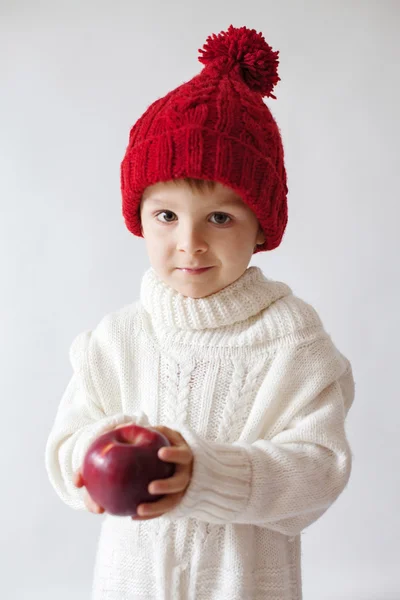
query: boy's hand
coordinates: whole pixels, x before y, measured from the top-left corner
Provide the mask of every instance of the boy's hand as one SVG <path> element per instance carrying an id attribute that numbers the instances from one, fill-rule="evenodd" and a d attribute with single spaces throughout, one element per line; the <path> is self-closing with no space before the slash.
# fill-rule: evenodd
<path id="1" fill-rule="evenodd" d="M 190 483 L 192 477 L 194 456 L 190 448 L 181 434 L 165 426 L 151 427 L 167 437 L 172 446 L 161 448 L 158 452 L 159 458 L 166 462 L 176 463 L 175 474 L 171 477 L 151 482 L 148 489 L 151 494 L 165 494 L 165 497 L 153 503 L 145 503 L 138 506 L 137 512 L 138 516 L 130 517 L 134 520 L 146 520 L 156 518 L 171 510 L 180 503 Z"/>
<path id="2" fill-rule="evenodd" d="M 156 518 L 171 510 L 180 503 L 191 480 L 193 468 L 193 453 L 181 434 L 164 426 L 151 427 L 167 437 L 172 446 L 161 448 L 158 452 L 159 458 L 166 462 L 176 463 L 176 467 L 174 475 L 172 477 L 151 482 L 148 489 L 151 494 L 156 494 L 165 495 L 165 497 L 153 503 L 142 504 L 138 506 L 137 512 L 139 516 L 130 517 L 135 520 L 146 520 Z M 95 514 L 101 514 L 105 512 L 105 509 L 96 503 L 85 489 L 84 500 L 86 506 L 89 511 Z M 84 486 L 81 470 L 74 472 L 73 481 L 74 485 L 79 488 Z M 115 428 L 124 427 L 130 423 L 125 423 Z"/>
<path id="3" fill-rule="evenodd" d="M 87 509 L 91 512 L 97 514 L 101 514 L 105 512 L 105 509 L 97 504 L 91 497 L 85 488 L 84 501 Z M 74 473 L 73 480 L 74 485 L 79 488 L 83 487 L 83 480 L 82 475 L 80 469 Z"/>

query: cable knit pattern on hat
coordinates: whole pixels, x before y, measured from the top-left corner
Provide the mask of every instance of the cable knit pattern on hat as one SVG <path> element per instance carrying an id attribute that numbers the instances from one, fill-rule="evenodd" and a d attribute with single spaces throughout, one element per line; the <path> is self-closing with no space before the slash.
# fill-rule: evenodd
<path id="1" fill-rule="evenodd" d="M 352 457 L 345 431 L 345 420 L 354 398 L 354 384 L 350 362 L 337 350 L 313 308 L 295 296 L 287 285 L 266 278 L 258 267 L 249 267 L 238 280 L 208 298 L 188 299 L 164 284 L 151 268 L 143 276 L 139 300 L 104 317 L 94 329 L 78 334 L 71 347 L 72 378 L 61 400 L 46 447 L 46 466 L 50 481 L 60 498 L 73 509 L 84 510 L 83 490 L 72 485 L 72 472 L 80 467 L 85 453 L 92 440 L 108 427 L 131 420 L 150 425 L 164 424 L 181 432 L 194 452 L 193 478 L 180 505 L 160 518 L 142 522 L 110 515 L 98 517 L 101 528 L 93 582 L 92 600 L 302 600 L 301 532 L 318 520 L 342 493 L 350 477 Z"/>

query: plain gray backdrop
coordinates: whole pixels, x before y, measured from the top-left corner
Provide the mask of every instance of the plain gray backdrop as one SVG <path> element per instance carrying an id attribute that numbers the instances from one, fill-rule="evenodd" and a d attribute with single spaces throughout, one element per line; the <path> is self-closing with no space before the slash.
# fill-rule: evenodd
<path id="1" fill-rule="evenodd" d="M 1 407 L 1 597 L 7 600 L 88 600 L 101 516 L 74 511 L 63 504 L 49 484 L 44 465 L 44 448 L 62 395 L 72 374 L 67 352 L 77 333 L 94 327 L 104 315 L 138 299 L 141 277 L 149 265 L 143 240 L 130 234 L 123 223 L 118 172 L 131 127 L 151 103 L 202 70 L 196 56 L 209 34 L 244 25 L 262 32 L 274 50 L 280 50 L 279 83 L 274 91 L 278 100 L 265 99 L 281 129 L 285 150 L 289 192 L 289 222 L 283 243 L 276 251 L 256 255 L 250 263 L 261 267 L 267 277 L 287 282 L 297 294 L 315 307 L 336 344 L 353 364 L 357 395 L 346 428 L 354 455 L 351 482 L 337 501 L 321 519 L 302 533 L 304 600 L 399 600 L 400 521 L 399 516 L 399 334 L 399 212 L 400 1 L 331 1 L 205 0 L 128 2 L 1 0 L 0 5 L 0 125 Z"/>

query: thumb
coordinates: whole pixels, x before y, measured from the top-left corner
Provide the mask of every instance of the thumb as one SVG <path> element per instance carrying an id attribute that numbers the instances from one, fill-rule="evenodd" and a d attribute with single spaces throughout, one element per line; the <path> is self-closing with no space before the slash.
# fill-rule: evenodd
<path id="1" fill-rule="evenodd" d="M 81 470 L 79 470 L 75 472 L 73 476 L 73 482 L 76 487 L 80 488 L 84 486 L 82 475 L 80 471 Z"/>

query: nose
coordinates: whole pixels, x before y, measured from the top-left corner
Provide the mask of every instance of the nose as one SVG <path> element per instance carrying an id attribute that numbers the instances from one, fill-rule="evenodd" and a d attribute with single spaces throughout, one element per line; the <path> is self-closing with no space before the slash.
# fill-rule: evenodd
<path id="1" fill-rule="evenodd" d="M 206 252 L 208 249 L 208 244 L 201 232 L 192 228 L 188 227 L 183 230 L 179 232 L 178 237 L 177 246 L 177 250 L 186 252 L 188 254 L 196 254 Z"/>

